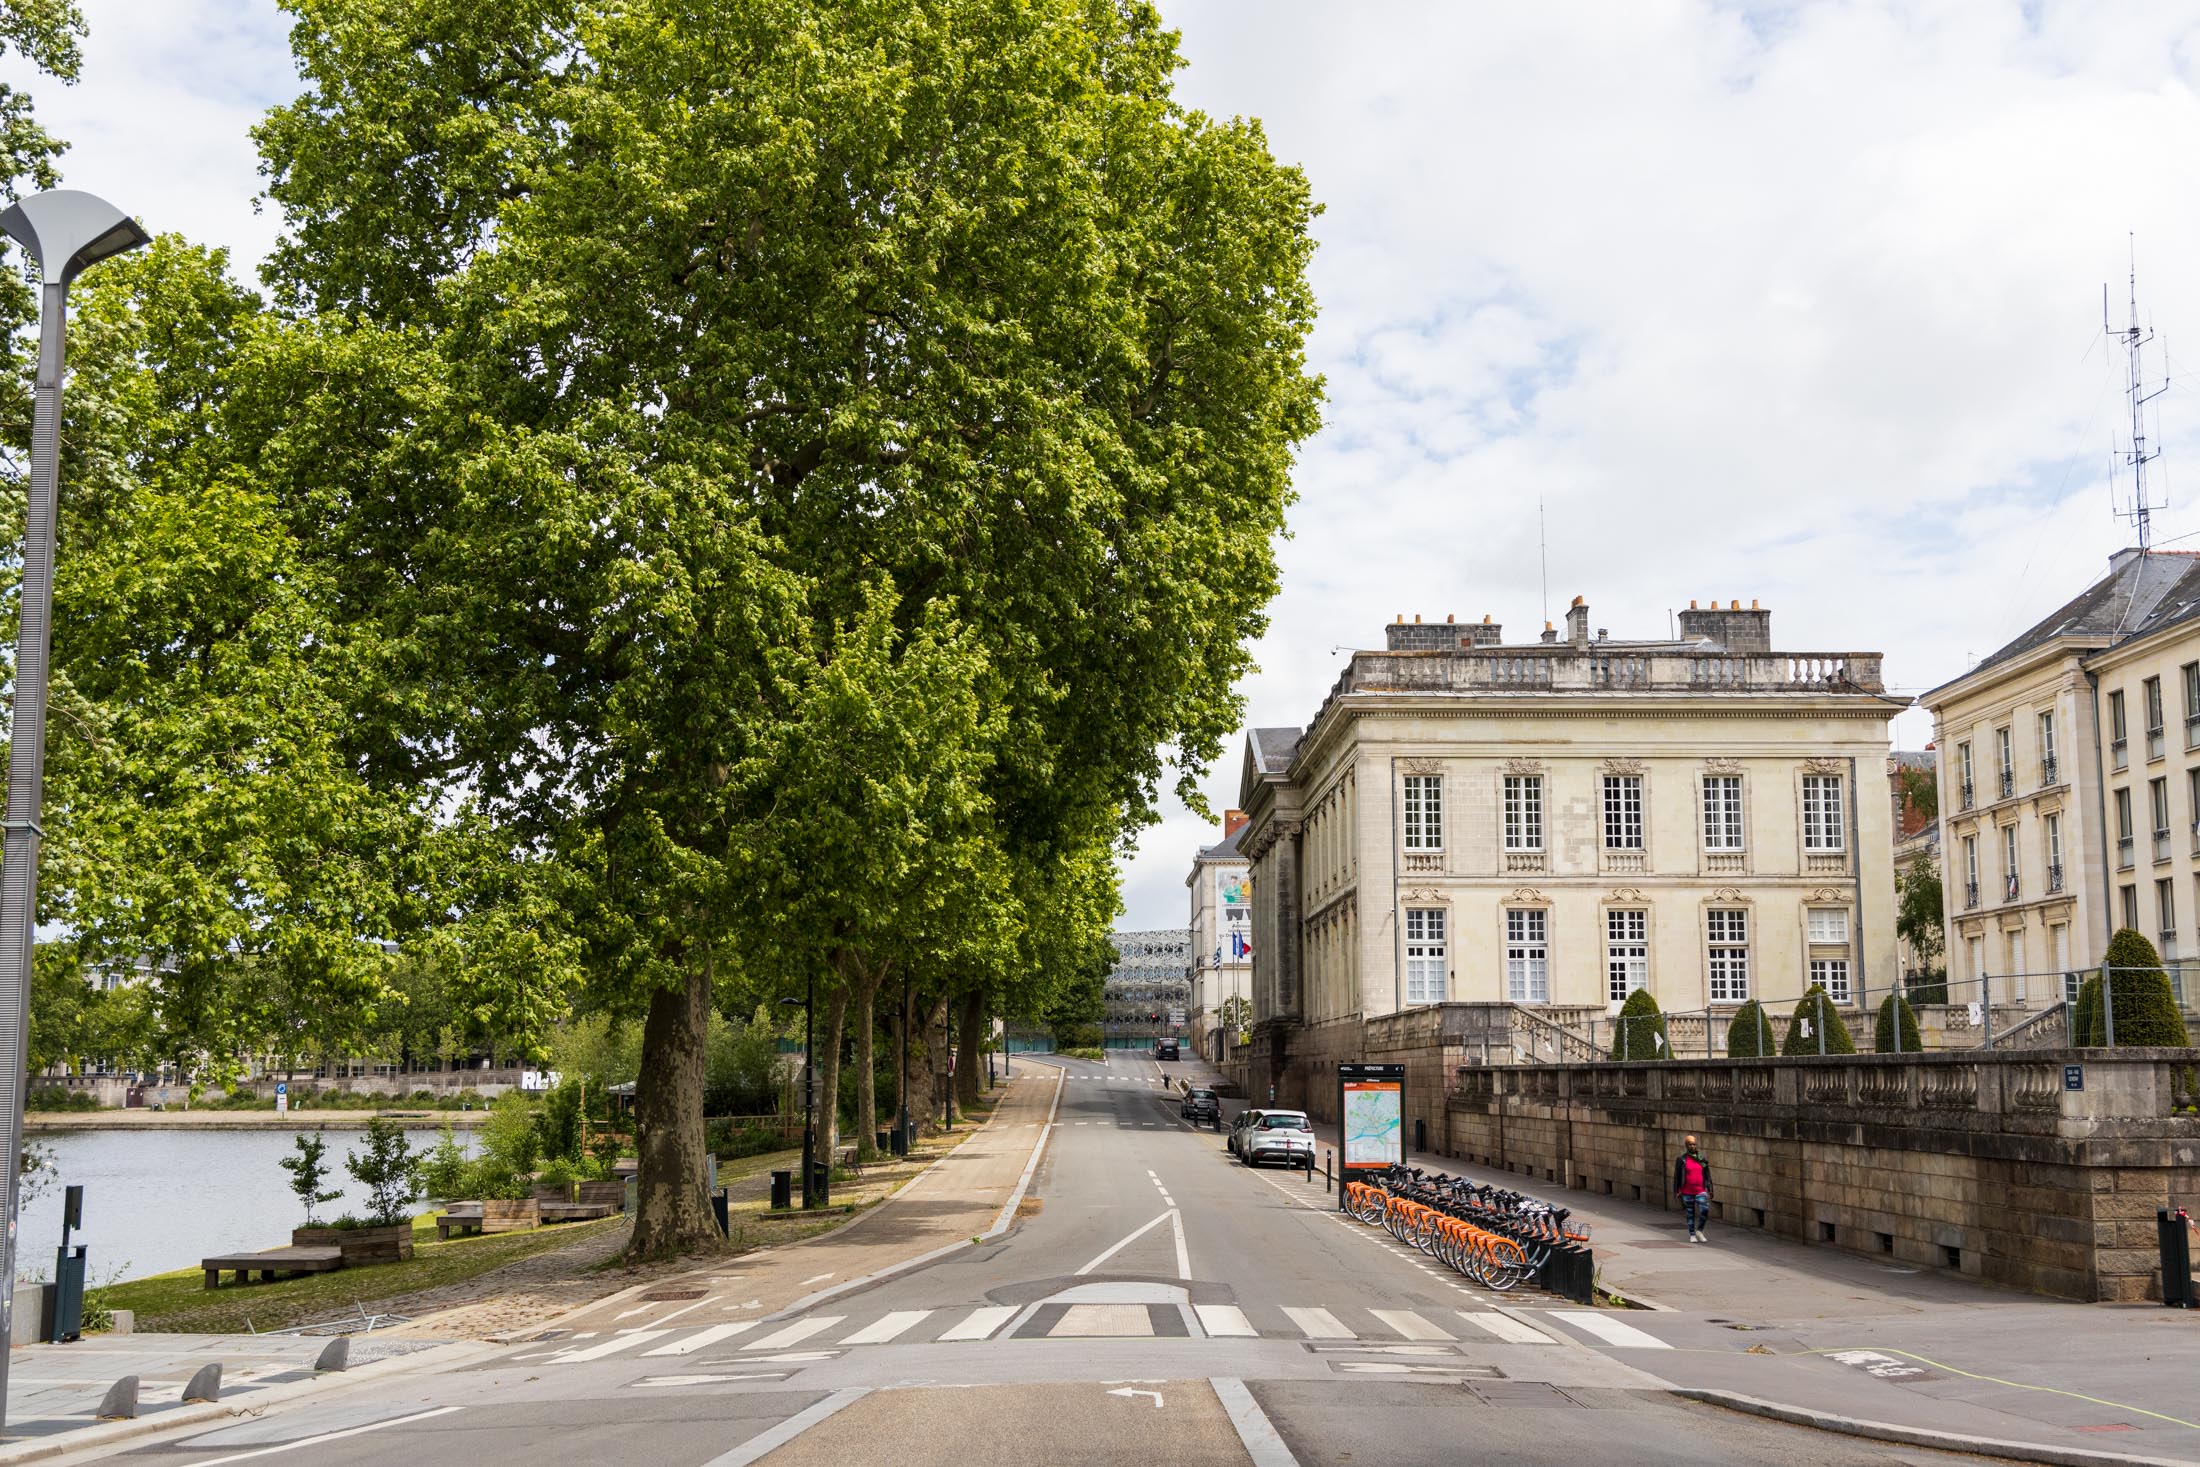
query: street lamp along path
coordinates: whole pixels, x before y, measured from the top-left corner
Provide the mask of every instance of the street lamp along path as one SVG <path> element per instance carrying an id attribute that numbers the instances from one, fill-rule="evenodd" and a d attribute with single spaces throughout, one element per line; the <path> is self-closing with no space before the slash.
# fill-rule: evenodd
<path id="1" fill-rule="evenodd" d="M 150 237 L 136 222 L 94 194 L 58 189 L 20 200 L 0 215 L 0 229 L 24 248 L 39 266 L 43 282 L 21 587 L 15 694 L 0 874 L 0 1072 L 9 1088 L 0 1111 L 0 1159 L 6 1179 L 0 1202 L 6 1225 L 0 1249 L 0 1278 L 15 1278 L 16 1228 L 39 854 L 58 489 L 58 449 L 67 287 L 84 268 L 148 242 Z M 14 1342 L 13 1287 L 0 1290 L 0 1424 L 4 1424 L 9 1352 Z"/>

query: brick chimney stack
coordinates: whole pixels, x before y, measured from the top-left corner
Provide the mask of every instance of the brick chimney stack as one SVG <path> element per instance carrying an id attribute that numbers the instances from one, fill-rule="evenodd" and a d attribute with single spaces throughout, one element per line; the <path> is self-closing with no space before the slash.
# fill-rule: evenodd
<path id="1" fill-rule="evenodd" d="M 1243 810 L 1227 809 L 1224 813 L 1224 838 L 1226 839 L 1244 828 L 1249 822 L 1249 818 Z"/>
<path id="2" fill-rule="evenodd" d="M 1586 648 L 1589 644 L 1589 611 L 1584 598 L 1576 595 L 1566 615 L 1567 640 L 1575 649 Z"/>

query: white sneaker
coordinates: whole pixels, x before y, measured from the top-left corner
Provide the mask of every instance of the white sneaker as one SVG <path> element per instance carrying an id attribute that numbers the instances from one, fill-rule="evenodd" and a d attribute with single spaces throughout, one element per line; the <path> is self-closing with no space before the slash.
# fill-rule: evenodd
<path id="1" fill-rule="evenodd" d="M 1694 1240 L 1699 1243 L 1708 1243 L 1708 1236 L 1704 1234 L 1699 1234 Z"/>
<path id="2" fill-rule="evenodd" d="M 1688 1236 L 1688 1241 L 1692 1243 L 1698 1241 L 1698 1235 L 1695 1231 L 1691 1230 Z"/>

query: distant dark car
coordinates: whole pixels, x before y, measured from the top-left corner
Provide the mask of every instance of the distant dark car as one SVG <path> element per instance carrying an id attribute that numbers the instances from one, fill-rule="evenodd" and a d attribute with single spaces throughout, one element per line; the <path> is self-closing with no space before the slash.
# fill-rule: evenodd
<path id="1" fill-rule="evenodd" d="M 1181 1117 L 1195 1125 L 1211 1124 L 1220 1129 L 1220 1115 L 1219 1099 L 1212 1089 L 1194 1087 L 1186 1091 L 1181 1101 L 1180 1112 Z"/>
<path id="2" fill-rule="evenodd" d="M 1154 1059 L 1159 1060 L 1175 1061 L 1179 1059 L 1179 1041 L 1174 1038 L 1156 1038 L 1154 1046 Z"/>

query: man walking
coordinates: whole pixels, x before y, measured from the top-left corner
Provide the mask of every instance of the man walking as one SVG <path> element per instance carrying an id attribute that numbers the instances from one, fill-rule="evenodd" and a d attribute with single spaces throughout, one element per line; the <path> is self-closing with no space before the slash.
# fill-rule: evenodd
<path id="1" fill-rule="evenodd" d="M 1685 1137 L 1685 1150 L 1677 1160 L 1674 1171 L 1674 1190 L 1681 1202 L 1688 1225 L 1690 1242 L 1705 1243 L 1712 1187 L 1711 1173 L 1700 1155 L 1696 1136 Z"/>

